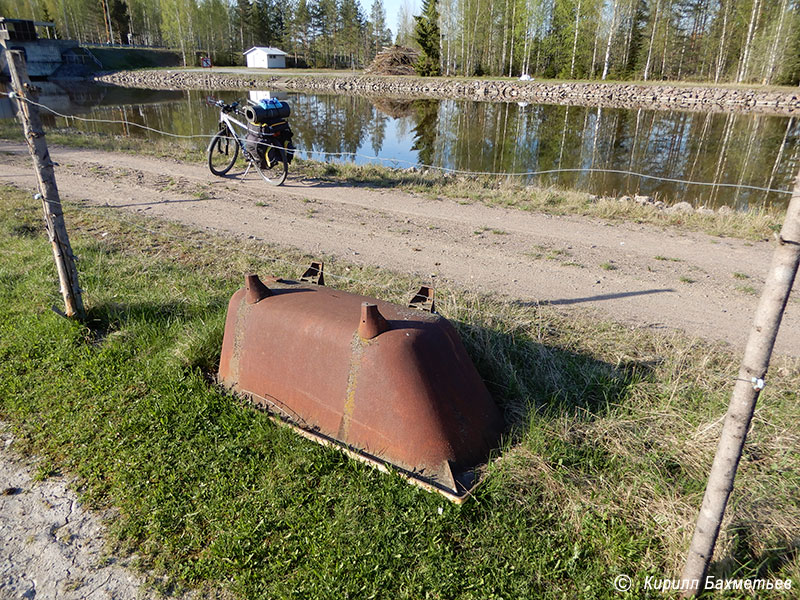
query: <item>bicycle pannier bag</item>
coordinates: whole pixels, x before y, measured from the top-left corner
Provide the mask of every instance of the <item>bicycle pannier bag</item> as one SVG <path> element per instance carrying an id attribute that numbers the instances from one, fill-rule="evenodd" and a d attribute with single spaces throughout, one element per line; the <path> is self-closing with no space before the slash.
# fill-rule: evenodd
<path id="1" fill-rule="evenodd" d="M 286 123 L 286 127 L 282 128 L 277 138 L 273 137 L 272 139 L 275 140 L 268 149 L 268 156 L 271 163 L 280 162 L 280 149 L 274 146 L 280 146 L 286 149 L 287 160 L 288 164 L 292 162 L 296 149 L 292 142 L 293 133 L 290 127 Z"/>
<path id="2" fill-rule="evenodd" d="M 253 156 L 259 158 L 262 164 L 265 163 L 265 155 L 267 151 L 267 144 L 265 144 L 265 137 L 261 132 L 261 127 L 248 126 L 248 132 L 245 138 L 245 149 Z"/>

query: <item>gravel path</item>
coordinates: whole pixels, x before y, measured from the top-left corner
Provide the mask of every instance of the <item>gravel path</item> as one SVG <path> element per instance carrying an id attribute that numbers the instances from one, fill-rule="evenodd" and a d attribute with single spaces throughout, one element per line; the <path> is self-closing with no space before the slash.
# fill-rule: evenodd
<path id="1" fill-rule="evenodd" d="M 14 438 L 7 424 L 0 424 L 0 521 L 0 599 L 56 599 L 61 600 L 98 599 L 130 600 L 154 597 L 143 585 L 141 578 L 120 562 L 104 554 L 104 528 L 101 515 L 87 511 L 79 502 L 76 494 L 69 487 L 69 478 L 54 475 L 40 482 L 34 479 L 36 467 L 32 461 L 21 459 L 13 451 Z"/>
<path id="2" fill-rule="evenodd" d="M 103 151 L 53 147 L 50 152 L 59 165 L 56 174 L 63 202 L 99 205 L 119 213 L 129 212 L 180 222 L 197 228 L 294 247 L 315 256 L 334 255 L 359 264 L 384 267 L 416 275 L 421 284 L 453 282 L 481 293 L 499 295 L 524 304 L 541 302 L 561 306 L 566 313 L 587 312 L 637 327 L 682 330 L 692 336 L 728 342 L 743 349 L 774 248 L 772 241 L 751 242 L 634 223 L 613 224 L 577 216 L 558 217 L 479 204 L 464 205 L 446 198 L 430 199 L 390 189 L 378 190 L 299 178 L 291 173 L 285 185 L 275 189 L 251 173 L 244 179 L 238 165 L 227 178 L 213 177 L 204 165 Z M 26 147 L 14 142 L 0 142 L 0 181 L 31 190 L 36 186 Z M 777 352 L 800 357 L 800 285 L 796 285 L 786 311 L 775 348 Z"/>

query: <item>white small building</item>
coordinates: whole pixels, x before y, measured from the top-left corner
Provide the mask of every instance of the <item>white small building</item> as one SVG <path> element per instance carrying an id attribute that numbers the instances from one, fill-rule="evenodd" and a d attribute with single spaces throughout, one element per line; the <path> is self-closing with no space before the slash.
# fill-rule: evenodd
<path id="1" fill-rule="evenodd" d="M 277 48 L 271 47 L 253 47 L 243 53 L 246 58 L 246 63 L 248 68 L 267 68 L 269 69 L 286 68 L 286 55 L 288 54 Z"/>

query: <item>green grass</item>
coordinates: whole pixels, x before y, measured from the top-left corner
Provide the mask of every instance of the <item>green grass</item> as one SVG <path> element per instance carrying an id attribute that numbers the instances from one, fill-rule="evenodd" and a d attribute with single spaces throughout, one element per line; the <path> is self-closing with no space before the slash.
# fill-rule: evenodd
<path id="1" fill-rule="evenodd" d="M 488 232 L 498 236 L 508 235 L 508 232 L 504 230 L 483 226 L 473 232 L 476 235 L 481 235 Z"/>
<path id="2" fill-rule="evenodd" d="M 740 285 L 742 286 L 737 286 L 737 288 L 736 289 L 746 294 L 751 295 L 758 295 L 758 291 L 755 287 L 748 285 Z"/>
<path id="3" fill-rule="evenodd" d="M 726 348 L 675 335 L 593 320 L 547 306 L 527 306 L 445 286 L 437 288 L 437 307 L 454 323 L 510 426 L 500 457 L 493 461 L 474 497 L 462 508 L 295 435 L 213 385 L 228 300 L 247 271 L 297 278 L 311 257 L 289 250 L 210 234 L 100 208 L 67 205 L 66 216 L 89 312 L 85 324 L 64 319 L 50 309 L 61 304 L 50 248 L 40 226 L 40 210 L 27 194 L 5 186 L 0 195 L 0 418 L 13 424 L 19 449 L 44 458 L 42 478 L 56 470 L 76 474 L 84 499 L 91 505 L 118 509 L 109 531 L 115 553 L 136 553 L 140 565 L 165 589 L 218 589 L 242 598 L 458 598 L 617 598 L 611 583 L 620 572 L 634 577 L 633 598 L 663 596 L 641 590 L 645 576 L 678 577 L 738 364 Z M 797 433 L 800 362 L 780 358 L 774 362 L 746 448 L 713 570 L 714 574 L 800 578 L 796 539 L 800 526 L 800 438 Z M 340 288 L 403 303 L 420 282 L 389 270 L 355 266 L 329 256 L 325 277 Z"/>
<path id="4" fill-rule="evenodd" d="M 682 213 L 672 214 L 653 206 L 619 201 L 615 198 L 596 198 L 587 193 L 538 187 L 507 177 L 453 175 L 434 170 L 399 170 L 382 166 L 310 161 L 296 158 L 290 168 L 290 175 L 377 189 L 390 188 L 420 194 L 432 199 L 451 198 L 462 204 L 477 203 L 555 215 L 577 215 L 601 219 L 611 223 L 627 222 L 646 223 L 662 227 L 704 232 L 711 235 L 757 240 L 771 238 L 780 228 L 785 215 L 783 210 L 775 208 L 759 208 L 727 214 Z M 82 132 L 71 128 L 47 130 L 47 139 L 51 144 L 171 158 L 187 162 L 204 163 L 206 159 L 203 144 L 159 138 L 153 140 Z M 15 121 L 0 122 L 0 139 L 21 139 L 21 133 Z M 506 235 L 506 231 L 484 227 L 475 233 L 490 231 L 496 235 Z M 679 261 L 681 260 L 657 255 L 656 260 Z"/>
<path id="5" fill-rule="evenodd" d="M 560 260 L 572 254 L 566 249 L 558 248 L 550 248 L 544 258 L 551 260 Z"/>

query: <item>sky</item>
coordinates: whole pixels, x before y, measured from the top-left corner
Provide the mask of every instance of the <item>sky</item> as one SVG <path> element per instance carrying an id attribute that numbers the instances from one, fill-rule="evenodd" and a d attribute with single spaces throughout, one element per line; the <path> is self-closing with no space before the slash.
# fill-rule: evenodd
<path id="1" fill-rule="evenodd" d="M 384 7 L 386 14 L 386 20 L 388 27 L 392 30 L 393 42 L 397 33 L 398 27 L 397 17 L 401 6 L 404 2 L 409 6 L 411 15 L 418 14 L 420 4 L 419 0 L 383 0 Z M 369 17 L 372 4 L 372 0 L 360 0 L 364 15 Z"/>

